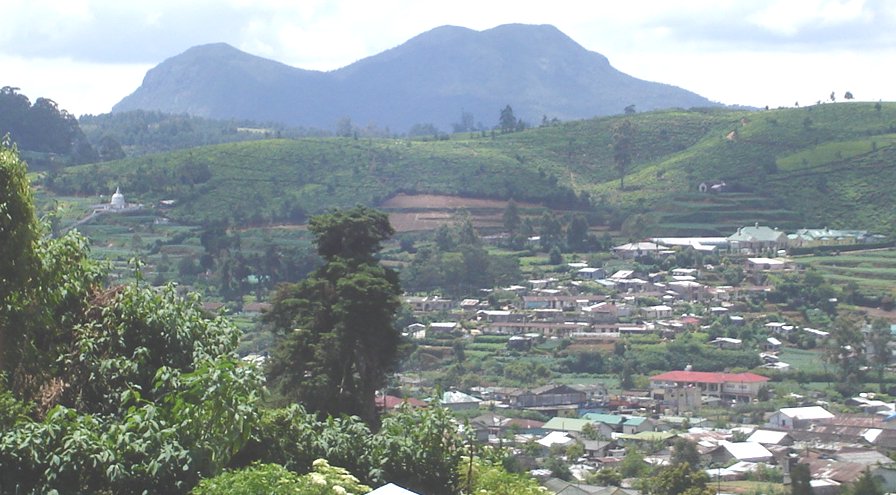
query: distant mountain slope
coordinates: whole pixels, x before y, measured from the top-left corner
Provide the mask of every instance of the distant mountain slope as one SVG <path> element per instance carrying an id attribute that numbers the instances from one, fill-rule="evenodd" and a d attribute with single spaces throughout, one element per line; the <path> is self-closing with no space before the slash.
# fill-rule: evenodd
<path id="1" fill-rule="evenodd" d="M 318 106 L 324 106 L 321 95 L 327 87 L 327 76 L 321 72 L 303 70 L 242 52 L 223 42 L 194 47 L 177 56 L 171 58 L 148 71 L 140 88 L 114 106 L 113 113 L 134 110 L 156 110 L 168 113 L 184 113 L 204 117 L 226 119 L 246 119 L 260 121 L 293 122 L 297 113 L 322 111 Z"/>
<path id="2" fill-rule="evenodd" d="M 116 105 L 113 112 L 141 109 L 177 113 L 187 113 L 212 118 L 281 122 L 290 125 L 333 129 L 341 118 L 348 117 L 357 125 L 387 127 L 396 132 L 405 132 L 415 124 L 431 123 L 447 132 L 465 111 L 484 127 L 491 128 L 497 122 L 500 110 L 510 103 L 517 117 L 537 125 L 544 116 L 566 120 L 621 113 L 630 104 L 641 110 L 716 106 L 706 98 L 673 86 L 640 80 L 615 70 L 604 56 L 587 50 L 551 25 L 502 25 L 482 32 L 451 26 L 440 27 L 420 35 L 399 46 L 331 72 L 306 71 L 250 55 L 225 44 L 200 45 L 167 60 L 148 72 L 141 87 Z"/>

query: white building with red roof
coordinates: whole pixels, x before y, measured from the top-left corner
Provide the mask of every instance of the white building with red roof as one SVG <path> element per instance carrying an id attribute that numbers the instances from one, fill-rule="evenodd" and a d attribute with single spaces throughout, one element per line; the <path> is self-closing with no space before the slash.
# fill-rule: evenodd
<path id="1" fill-rule="evenodd" d="M 701 395 L 727 400 L 749 401 L 757 396 L 761 387 L 770 379 L 767 377 L 752 373 L 732 373 L 689 371 L 671 371 L 651 377 L 651 387 L 654 398 L 663 398 L 666 390 L 673 389 L 691 388 L 699 390 Z"/>

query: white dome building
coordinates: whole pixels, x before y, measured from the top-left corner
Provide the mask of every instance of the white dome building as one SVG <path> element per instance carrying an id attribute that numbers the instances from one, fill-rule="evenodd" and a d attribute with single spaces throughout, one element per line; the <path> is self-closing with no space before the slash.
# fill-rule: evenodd
<path id="1" fill-rule="evenodd" d="M 122 209 L 126 207 L 125 199 L 123 195 L 120 191 L 120 188 L 116 188 L 116 192 L 112 195 L 110 203 L 110 207 L 113 209 Z"/>

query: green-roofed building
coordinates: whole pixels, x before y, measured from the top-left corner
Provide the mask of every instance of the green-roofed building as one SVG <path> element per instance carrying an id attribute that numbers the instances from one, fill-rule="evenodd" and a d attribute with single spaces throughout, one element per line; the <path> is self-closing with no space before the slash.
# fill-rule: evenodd
<path id="1" fill-rule="evenodd" d="M 620 427 L 625 422 L 626 418 L 625 416 L 619 415 L 596 413 L 587 413 L 581 416 L 583 418 L 591 421 L 603 423 L 613 427 Z"/>
<path id="2" fill-rule="evenodd" d="M 654 421 L 649 418 L 638 416 L 628 416 L 622 426 L 623 433 L 630 434 L 654 430 L 656 425 Z"/>
<path id="3" fill-rule="evenodd" d="M 774 252 L 787 247 L 788 238 L 786 234 L 778 229 L 765 226 L 760 226 L 758 223 L 753 226 L 740 227 L 737 232 L 728 237 L 729 245 L 734 252 L 757 253 L 764 251 Z"/>
<path id="4" fill-rule="evenodd" d="M 616 432 L 632 434 L 637 433 L 641 431 L 652 430 L 655 424 L 646 417 L 593 413 L 587 413 L 582 416 L 585 419 L 606 425 Z"/>
<path id="5" fill-rule="evenodd" d="M 618 432 L 615 428 L 601 422 L 597 422 L 582 418 L 554 417 L 542 426 L 545 430 L 566 432 L 575 434 L 581 438 L 587 437 L 581 434 L 586 425 L 590 424 L 594 429 L 593 438 L 602 439 L 610 439 Z"/>

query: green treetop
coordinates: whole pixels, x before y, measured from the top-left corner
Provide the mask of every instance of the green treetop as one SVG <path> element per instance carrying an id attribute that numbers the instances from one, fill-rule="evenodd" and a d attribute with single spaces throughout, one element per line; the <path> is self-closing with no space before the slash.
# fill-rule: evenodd
<path id="1" fill-rule="evenodd" d="M 353 414 L 373 425 L 377 422 L 374 398 L 376 390 L 385 384 L 386 373 L 393 369 L 400 337 L 391 322 L 400 304 L 397 272 L 379 265 L 374 256 L 380 245 L 393 231 L 385 214 L 363 206 L 311 218 L 310 229 L 316 235 L 317 249 L 327 262 L 301 283 L 282 286 L 274 296 L 272 309 L 266 319 L 278 336 L 268 371 L 271 382 L 286 399 L 303 403 L 309 409 L 323 415 Z"/>

